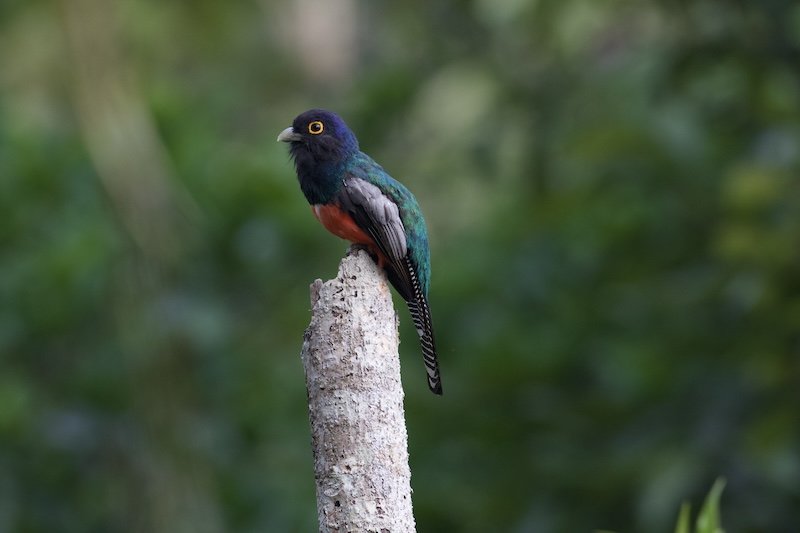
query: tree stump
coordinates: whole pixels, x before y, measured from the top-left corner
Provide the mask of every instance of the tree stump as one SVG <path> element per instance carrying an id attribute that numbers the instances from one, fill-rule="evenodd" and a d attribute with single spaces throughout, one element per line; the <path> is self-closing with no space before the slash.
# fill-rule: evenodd
<path id="1" fill-rule="evenodd" d="M 383 273 L 363 249 L 353 246 L 341 263 L 337 277 L 324 283 L 317 279 L 311 286 L 312 319 L 304 337 L 302 359 L 306 375 L 316 483 L 317 505 L 320 531 L 410 532 L 415 530 L 412 507 L 406 431 L 398 349 L 398 324 L 389 286 Z"/>

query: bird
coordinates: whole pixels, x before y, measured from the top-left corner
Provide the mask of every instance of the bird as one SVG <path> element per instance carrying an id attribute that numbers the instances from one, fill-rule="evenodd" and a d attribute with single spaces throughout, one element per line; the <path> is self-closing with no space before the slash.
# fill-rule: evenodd
<path id="1" fill-rule="evenodd" d="M 299 114 L 289 127 L 279 133 L 277 140 L 288 143 L 300 187 L 315 216 L 328 231 L 341 238 L 366 247 L 407 305 L 413 322 L 419 336 L 429 389 L 435 394 L 443 395 L 437 351 L 428 298 L 430 279 L 430 255 L 426 223 L 416 198 L 405 186 L 390 176 L 378 163 L 360 150 L 356 136 L 338 114 L 322 109 L 312 109 Z"/>

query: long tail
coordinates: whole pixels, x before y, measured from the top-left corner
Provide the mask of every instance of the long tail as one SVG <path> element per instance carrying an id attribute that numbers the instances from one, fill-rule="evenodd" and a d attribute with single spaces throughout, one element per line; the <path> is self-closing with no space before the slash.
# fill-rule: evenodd
<path id="1" fill-rule="evenodd" d="M 439 368 L 438 359 L 429 308 L 425 297 L 422 296 L 415 301 L 407 302 L 412 319 L 419 335 L 423 358 L 427 374 L 428 386 L 433 393 L 439 395 L 443 395 L 442 385 Z"/>
<path id="2" fill-rule="evenodd" d="M 428 386 L 433 393 L 439 395 L 443 394 L 434 334 L 429 307 L 425 295 L 415 287 L 415 300 L 407 302 L 410 313 L 415 326 L 420 337 L 420 342 L 427 374 Z"/>

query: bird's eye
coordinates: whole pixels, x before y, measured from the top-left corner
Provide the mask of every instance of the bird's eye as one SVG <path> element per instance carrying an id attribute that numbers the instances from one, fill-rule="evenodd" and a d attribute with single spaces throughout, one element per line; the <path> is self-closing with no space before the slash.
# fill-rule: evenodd
<path id="1" fill-rule="evenodd" d="M 324 124 L 320 121 L 314 121 L 308 124 L 308 130 L 309 134 L 318 135 L 322 133 L 324 129 Z"/>

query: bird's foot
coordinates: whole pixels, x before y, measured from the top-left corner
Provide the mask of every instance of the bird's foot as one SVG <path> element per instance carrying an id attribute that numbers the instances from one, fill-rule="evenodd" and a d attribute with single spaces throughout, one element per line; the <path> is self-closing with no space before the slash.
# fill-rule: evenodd
<path id="1" fill-rule="evenodd" d="M 385 262 L 383 259 L 382 254 L 378 253 L 373 247 L 364 244 L 352 243 L 346 253 L 347 256 L 355 254 L 362 250 L 368 253 L 368 254 L 378 266 L 379 268 L 383 269 L 385 266 Z"/>
<path id="2" fill-rule="evenodd" d="M 367 252 L 368 254 L 373 255 L 369 247 L 363 244 L 351 243 L 351 244 L 346 253 L 347 256 L 353 255 L 357 253 L 362 250 Z"/>

